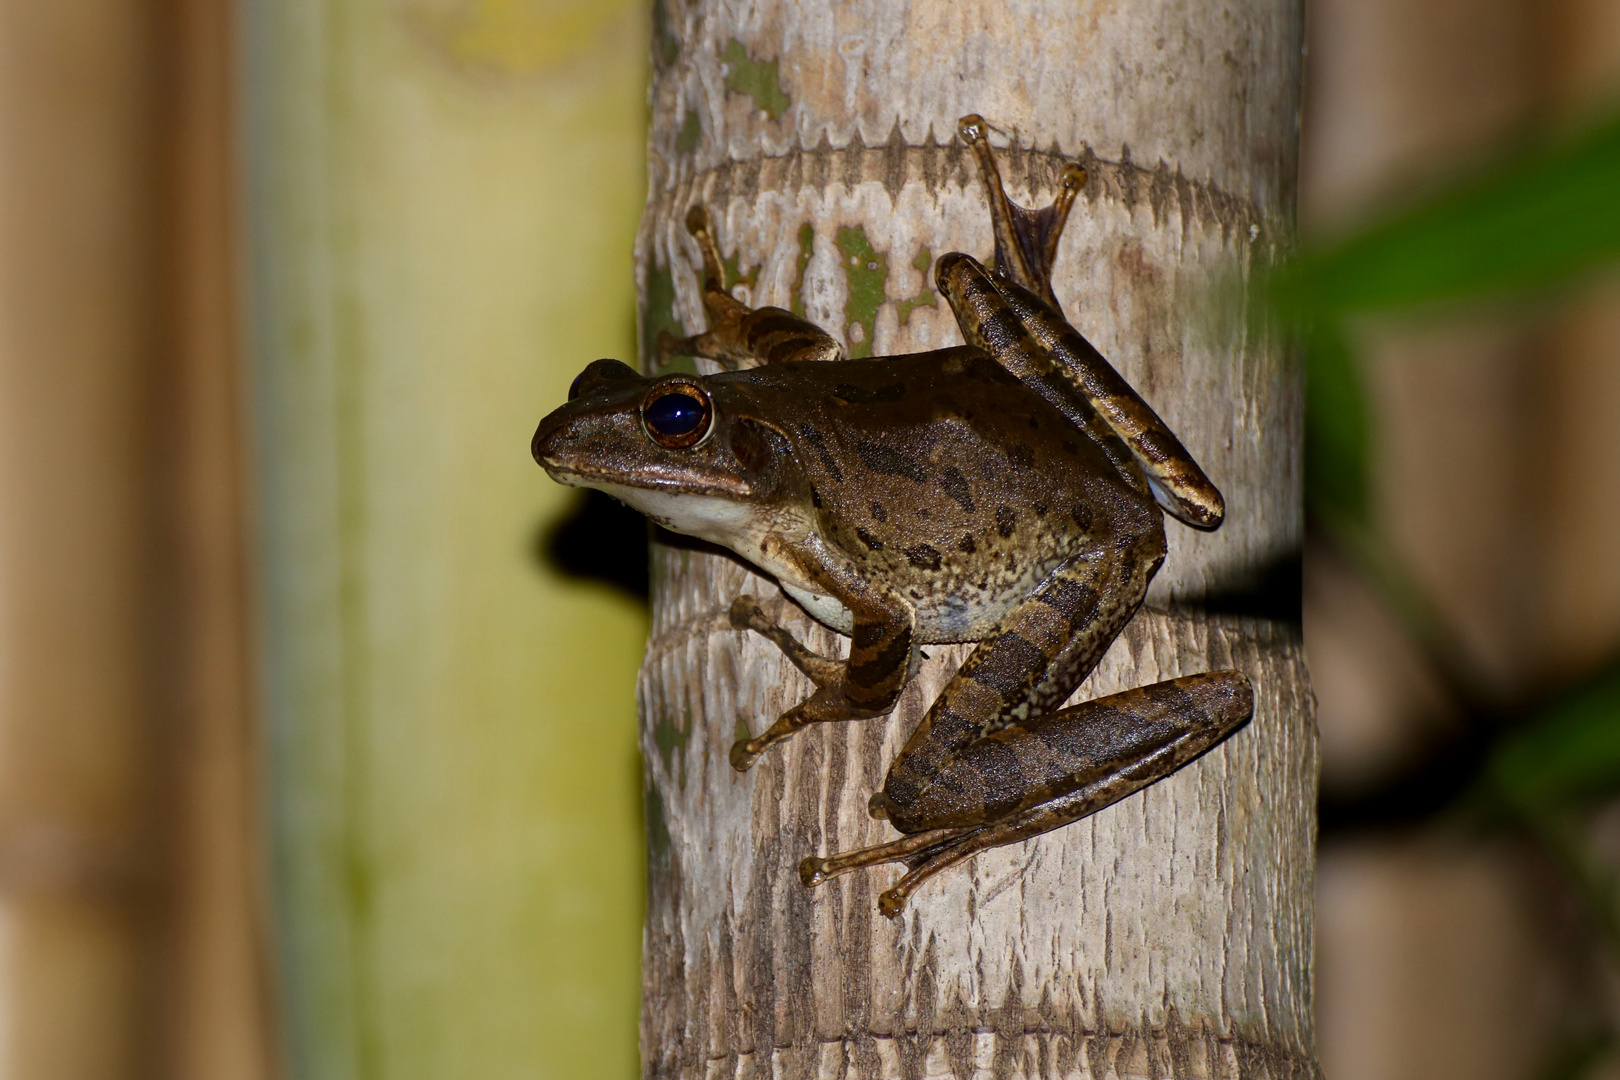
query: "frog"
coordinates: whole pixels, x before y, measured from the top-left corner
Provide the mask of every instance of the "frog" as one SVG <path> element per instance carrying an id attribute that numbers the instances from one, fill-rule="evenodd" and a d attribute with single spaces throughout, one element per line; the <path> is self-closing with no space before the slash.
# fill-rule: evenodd
<path id="1" fill-rule="evenodd" d="M 746 774 L 769 750 L 812 724 L 875 720 L 889 715 L 931 644 L 976 644 L 908 737 L 868 808 L 900 836 L 873 846 L 804 858 L 797 870 L 807 888 L 864 868 L 897 862 L 906 869 L 877 899 L 880 913 L 897 918 L 922 883 L 982 851 L 1030 839 L 1086 817 L 1177 771 L 1242 728 L 1254 713 L 1254 689 L 1242 671 L 1221 670 L 1183 676 L 1064 706 L 1140 607 L 1167 551 L 1165 516 L 1198 530 L 1218 529 L 1226 511 L 1221 493 L 1154 410 L 1067 320 L 1050 283 L 1060 237 L 1087 173 L 1070 163 L 1050 205 L 1030 210 L 1007 197 L 982 117 L 973 113 L 957 125 L 988 198 L 994 242 L 993 270 L 961 251 L 940 256 L 933 277 L 961 329 L 963 345 L 916 353 L 851 360 L 838 340 L 811 320 L 778 307 L 750 307 L 728 293 L 713 219 L 700 203 L 685 218 L 701 255 L 705 330 L 689 337 L 659 336 L 652 376 L 611 358 L 590 363 L 533 435 L 532 455 L 555 482 L 606 491 L 663 528 L 721 546 L 774 579 L 787 598 L 850 642 L 842 658 L 814 652 L 748 593 L 734 599 L 725 616 L 736 630 L 765 637 L 815 687 L 809 696 L 730 748 L 730 765 Z M 668 369 L 674 356 L 706 357 L 720 369 L 704 376 Z"/>

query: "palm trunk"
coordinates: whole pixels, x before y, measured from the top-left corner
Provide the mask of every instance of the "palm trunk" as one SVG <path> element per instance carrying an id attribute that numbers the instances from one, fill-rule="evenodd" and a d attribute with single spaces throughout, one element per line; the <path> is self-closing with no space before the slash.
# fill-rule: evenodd
<path id="1" fill-rule="evenodd" d="M 1033 841 L 989 852 L 925 885 L 899 920 L 879 917 L 874 902 L 894 871 L 860 872 L 808 892 L 796 878 L 798 859 L 893 837 L 865 806 L 911 727 L 967 651 L 937 647 L 890 719 L 809 730 L 741 776 L 726 761 L 739 721 L 755 728 L 807 694 L 809 685 L 762 639 L 731 630 L 724 613 L 739 592 L 775 596 L 775 587 L 724 555 L 660 544 L 654 551 L 654 625 L 640 684 L 651 863 L 643 977 L 642 1052 L 646 1076 L 1038 1076 L 1315 1076 L 1310 987 L 1316 738 L 1297 625 L 1301 382 L 1277 342 L 1199 314 L 1210 283 L 1271 260 L 1292 231 L 1300 20 L 1294 0 L 1238 0 L 1214 5 L 1031 5 L 1016 15 L 988 5 L 866 0 L 829 9 L 772 2 L 701 10 L 668 0 L 656 12 L 649 203 L 637 246 L 644 346 L 663 328 L 701 329 L 696 253 L 681 223 L 692 205 L 709 206 L 742 298 L 799 310 L 844 339 L 852 355 L 897 353 L 959 343 L 955 322 L 932 290 L 930 260 L 949 250 L 990 255 L 990 217 L 967 150 L 952 139 L 958 116 L 976 111 L 1004 131 L 1002 165 L 1011 196 L 1029 206 L 1051 199 L 1063 162 L 1078 158 L 1091 175 L 1056 264 L 1055 291 L 1072 319 L 1168 421 L 1227 496 L 1227 524 L 1211 535 L 1170 524 L 1170 555 L 1143 609 L 1080 692 L 1080 698 L 1228 665 L 1247 671 L 1258 692 L 1253 724 L 1193 766 L 1094 817 Z M 783 601 L 794 632 L 822 651 L 846 647 Z"/>

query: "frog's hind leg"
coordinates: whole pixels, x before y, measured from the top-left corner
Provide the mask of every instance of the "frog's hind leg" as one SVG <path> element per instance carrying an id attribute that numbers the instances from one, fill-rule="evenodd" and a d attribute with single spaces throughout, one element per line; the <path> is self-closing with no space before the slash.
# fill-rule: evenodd
<path id="1" fill-rule="evenodd" d="M 844 353 L 836 340 L 814 324 L 778 307 L 751 308 L 738 301 L 725 289 L 724 268 L 707 209 L 698 205 L 687 214 L 686 225 L 702 251 L 704 272 L 703 301 L 709 327 L 701 334 L 678 339 L 663 331 L 657 342 L 657 365 L 661 370 L 676 356 L 697 356 L 715 360 L 731 370 L 790 360 L 815 360 L 840 359 Z"/>
<path id="2" fill-rule="evenodd" d="M 1166 424 L 1106 359 L 1057 312 L 1047 307 L 1036 293 L 1008 281 L 996 284 L 1012 312 L 1042 347 L 1052 354 L 1099 415 L 1130 448 L 1147 477 L 1157 502 L 1169 513 L 1185 523 L 1204 530 L 1215 530 L 1224 519 L 1224 498 Z"/>
<path id="3" fill-rule="evenodd" d="M 1007 196 L 987 136 L 988 126 L 981 116 L 970 114 L 959 121 L 958 134 L 973 151 L 989 201 L 996 246 L 996 271 L 1039 295 L 1056 310 L 1062 311 L 1049 283 L 1060 237 L 1075 197 L 1085 186 L 1088 177 L 1083 167 L 1070 163 L 1063 172 L 1057 197 L 1050 205 L 1037 209 L 1027 209 L 1012 202 Z"/>
<path id="4" fill-rule="evenodd" d="M 950 305 L 967 342 L 981 348 L 1082 426 L 1115 458 L 1108 436 L 1095 432 L 1099 419 L 1135 460 L 1160 506 L 1179 520 L 1202 529 L 1218 528 L 1224 516 L 1224 498 L 1171 430 L 1106 359 L 1036 292 L 1001 275 L 993 275 L 969 255 L 954 251 L 939 258 L 936 268 L 936 284 Z"/>
<path id="5" fill-rule="evenodd" d="M 914 809 L 939 824 L 887 844 L 801 863 L 800 876 L 807 886 L 864 866 L 888 862 L 906 862 L 909 871 L 879 898 L 879 910 L 895 917 L 921 882 L 983 850 L 1021 841 L 1084 818 L 1176 771 L 1240 729 L 1253 715 L 1253 693 L 1247 677 L 1236 671 L 1220 671 L 1174 679 L 1083 703 L 995 733 L 961 752 Z"/>

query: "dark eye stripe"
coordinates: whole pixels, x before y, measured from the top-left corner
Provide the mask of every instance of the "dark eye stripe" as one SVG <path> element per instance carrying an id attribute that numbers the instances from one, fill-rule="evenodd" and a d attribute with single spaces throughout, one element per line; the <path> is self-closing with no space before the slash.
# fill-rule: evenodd
<path id="1" fill-rule="evenodd" d="M 712 422 L 712 407 L 706 394 L 698 386 L 682 383 L 664 385 L 653 392 L 643 404 L 642 419 L 649 436 L 660 445 L 671 448 L 680 448 L 693 445 L 704 438 Z"/>

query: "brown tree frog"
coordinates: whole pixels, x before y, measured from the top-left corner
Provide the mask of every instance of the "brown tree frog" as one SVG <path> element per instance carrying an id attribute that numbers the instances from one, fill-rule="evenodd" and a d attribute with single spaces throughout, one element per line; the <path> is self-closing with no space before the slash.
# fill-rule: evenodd
<path id="1" fill-rule="evenodd" d="M 706 332 L 660 343 L 659 354 L 709 357 L 728 369 L 708 376 L 643 377 L 622 362 L 600 359 L 583 370 L 563 405 L 540 422 L 531 450 L 556 482 L 602 489 L 667 528 L 725 546 L 773 577 L 813 617 L 851 639 L 846 660 L 817 655 L 768 618 L 754 597 L 737 597 L 729 619 L 772 640 L 817 690 L 730 753 L 734 768 L 746 772 L 767 749 L 810 723 L 876 718 L 890 712 L 928 643 L 979 643 L 912 733 L 869 806 L 904 835 L 880 846 L 803 860 L 799 872 L 807 886 L 866 865 L 899 861 L 910 868 L 878 901 L 881 912 L 894 917 L 922 881 L 980 851 L 1032 837 L 1084 817 L 1177 770 L 1248 722 L 1254 704 L 1250 683 L 1236 670 L 1192 675 L 1061 708 L 1140 605 L 1166 551 L 1164 512 L 1198 529 L 1216 529 L 1225 514 L 1221 496 L 1159 417 L 1065 319 L 1049 283 L 1058 240 L 1085 173 L 1070 165 L 1054 204 L 1032 212 L 1008 201 L 979 116 L 959 124 L 988 192 L 995 239 L 995 271 L 959 252 L 939 258 L 935 276 L 967 344 L 918 354 L 850 361 L 829 333 L 782 308 L 748 308 L 726 292 L 718 246 L 706 211 L 695 207 L 686 223 L 703 251 Z"/>

